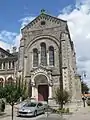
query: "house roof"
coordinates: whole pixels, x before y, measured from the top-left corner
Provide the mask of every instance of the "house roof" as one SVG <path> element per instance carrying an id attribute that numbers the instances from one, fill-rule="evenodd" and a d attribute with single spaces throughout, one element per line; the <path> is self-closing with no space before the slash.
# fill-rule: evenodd
<path id="1" fill-rule="evenodd" d="M 0 51 L 1 51 L 7 55 L 10 56 L 14 57 L 14 55 L 12 54 L 0 47 Z"/>

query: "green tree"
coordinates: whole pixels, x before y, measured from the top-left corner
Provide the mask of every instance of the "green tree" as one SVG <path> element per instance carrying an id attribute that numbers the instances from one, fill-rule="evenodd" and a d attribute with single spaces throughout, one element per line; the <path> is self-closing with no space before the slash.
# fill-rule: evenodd
<path id="1" fill-rule="evenodd" d="M 4 112 L 5 108 L 5 103 L 3 99 L 5 95 L 5 92 L 2 86 L 0 86 L 0 111 Z"/>
<path id="2" fill-rule="evenodd" d="M 85 82 L 81 81 L 81 89 L 82 93 L 88 93 L 89 91 L 89 90 L 88 86 Z"/>
<path id="3" fill-rule="evenodd" d="M 25 91 L 18 86 L 17 86 L 14 84 L 10 85 L 6 85 L 3 89 L 3 90 L 5 94 L 3 95 L 6 100 L 6 102 L 10 104 L 12 108 L 12 120 L 13 120 L 13 109 L 15 104 L 24 93 Z"/>
<path id="4" fill-rule="evenodd" d="M 0 99 L 3 98 L 4 98 L 5 94 L 5 92 L 3 88 L 3 87 L 0 86 Z"/>
<path id="5" fill-rule="evenodd" d="M 56 93 L 55 99 L 57 103 L 61 106 L 63 100 L 63 104 L 65 104 L 69 101 L 70 97 L 69 93 L 67 91 L 63 90 L 63 93 L 61 93 L 60 88 L 57 88 L 56 92 L 55 95 Z"/>

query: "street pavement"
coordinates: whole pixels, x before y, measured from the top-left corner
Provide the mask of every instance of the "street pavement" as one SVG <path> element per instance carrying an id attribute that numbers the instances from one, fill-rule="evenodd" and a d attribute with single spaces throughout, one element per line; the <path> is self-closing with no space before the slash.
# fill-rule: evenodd
<path id="1" fill-rule="evenodd" d="M 57 114 L 51 114 L 50 111 L 47 115 L 47 111 L 45 114 L 39 115 L 36 117 L 17 117 L 16 112 L 18 110 L 14 109 L 14 120 L 65 120 L 67 119 L 63 118 L 64 117 Z M 6 115 L 0 116 L 0 120 L 11 120 L 11 106 L 8 105 L 5 110 L 5 113 L 8 113 Z"/>
<path id="2" fill-rule="evenodd" d="M 84 107 L 82 108 L 70 117 L 68 120 L 90 120 L 90 106 L 86 106 L 84 109 Z"/>
<path id="3" fill-rule="evenodd" d="M 46 115 L 40 115 L 36 117 L 18 117 L 14 116 L 14 120 L 64 120 L 66 119 L 62 118 L 58 115 L 54 114 L 50 114 L 47 119 Z M 7 116 L 7 117 L 0 118 L 0 120 L 10 120 L 11 118 L 11 116 Z"/>
<path id="4" fill-rule="evenodd" d="M 83 106 L 79 111 L 78 111 L 71 115 L 65 115 L 61 116 L 57 114 L 53 114 L 49 112 L 48 114 L 48 118 L 47 116 L 47 113 L 40 115 L 39 115 L 36 117 L 17 117 L 16 113 L 16 109 L 14 109 L 14 120 L 90 120 L 90 106 L 88 106 L 84 108 Z M 0 116 L 0 120 L 11 120 L 11 107 L 9 106 L 7 106 L 5 111 L 7 114 L 3 116 Z"/>

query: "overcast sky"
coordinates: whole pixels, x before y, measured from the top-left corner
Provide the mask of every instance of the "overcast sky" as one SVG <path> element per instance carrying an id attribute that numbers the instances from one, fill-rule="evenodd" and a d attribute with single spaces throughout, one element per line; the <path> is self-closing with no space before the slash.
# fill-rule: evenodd
<path id="1" fill-rule="evenodd" d="M 0 41 L 0 47 L 4 47 L 5 49 L 9 48 L 11 49 L 13 45 L 18 46 L 19 46 L 19 41 L 21 36 L 20 33 L 20 29 L 23 27 L 41 13 L 40 12 L 40 11 L 43 7 L 47 12 L 47 14 L 50 14 L 62 19 L 67 20 L 70 32 L 71 37 L 74 42 L 75 46 L 76 53 L 77 57 L 77 66 L 78 70 L 82 75 L 85 71 L 87 76 L 88 77 L 84 78 L 84 80 L 89 86 L 90 88 L 90 0 L 43 0 L 13 0 L 0 0 Z"/>

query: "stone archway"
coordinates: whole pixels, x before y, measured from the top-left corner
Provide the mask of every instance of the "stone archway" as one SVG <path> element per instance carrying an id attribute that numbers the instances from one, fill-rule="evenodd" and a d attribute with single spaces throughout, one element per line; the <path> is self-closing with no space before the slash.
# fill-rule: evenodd
<path id="1" fill-rule="evenodd" d="M 41 74 L 39 75 L 38 75 L 34 78 L 35 84 L 37 91 L 38 101 L 48 101 L 48 96 L 49 92 L 48 85 L 48 80 L 46 76 Z"/>

